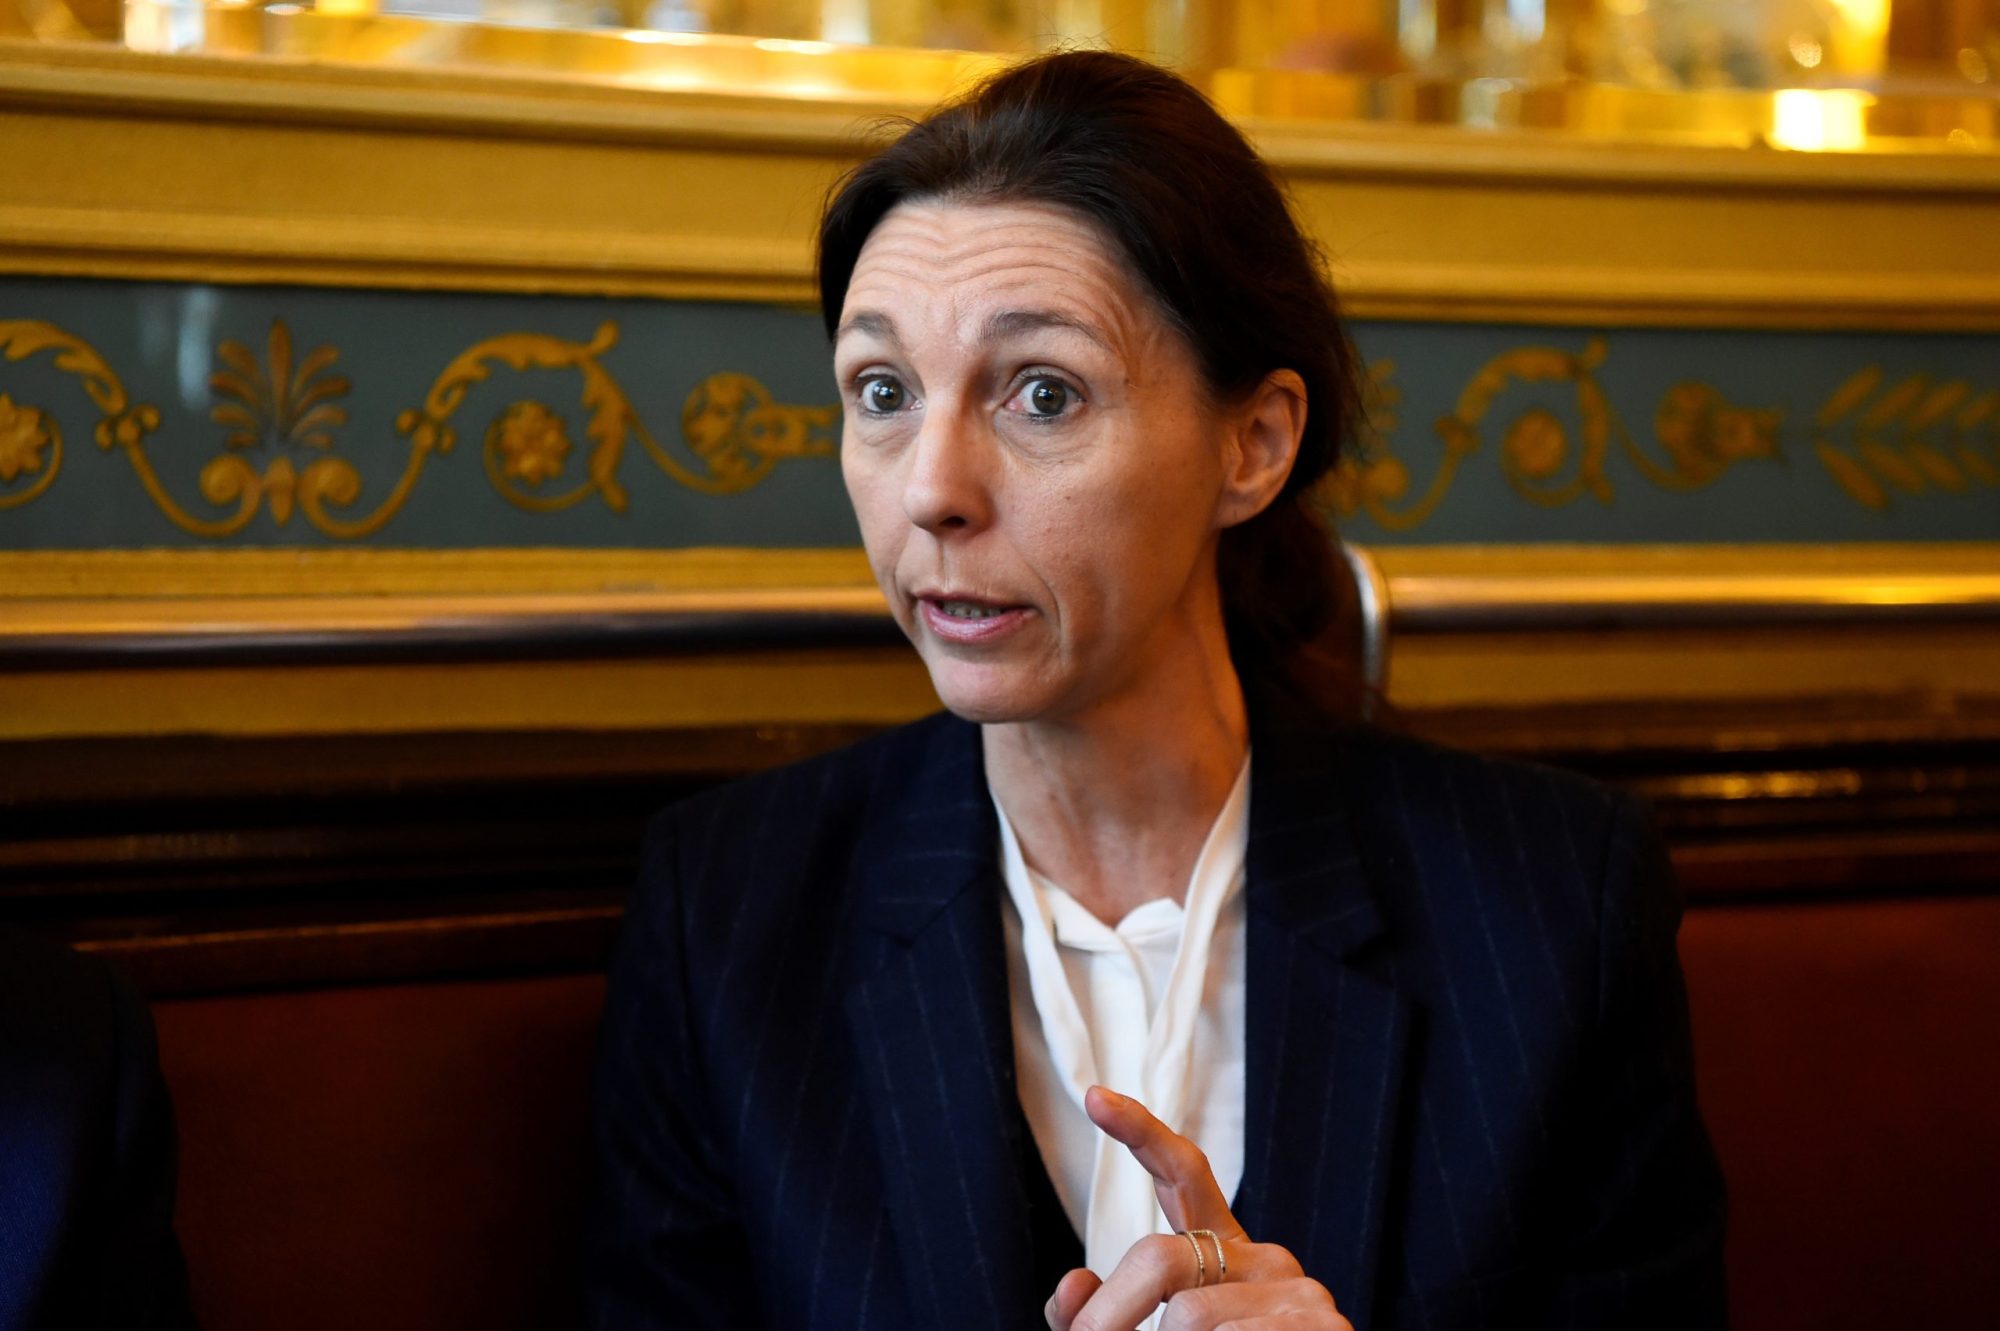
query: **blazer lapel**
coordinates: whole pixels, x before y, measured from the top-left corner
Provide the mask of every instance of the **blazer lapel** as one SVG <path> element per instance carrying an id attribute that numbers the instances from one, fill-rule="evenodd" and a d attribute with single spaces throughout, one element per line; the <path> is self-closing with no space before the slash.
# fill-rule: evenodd
<path id="1" fill-rule="evenodd" d="M 1037 1317 L 1046 1292 L 1033 1288 L 1034 1242 L 1026 1193 L 1018 1166 L 1026 1133 L 1016 1088 L 997 862 L 997 825 L 984 779 L 978 727 L 948 719 L 940 724 L 900 807 L 881 820 L 859 858 L 864 975 L 848 994 L 844 1009 L 878 1146 L 900 1262 L 918 1324 L 1013 1331 Z"/>
<path id="2" fill-rule="evenodd" d="M 1383 934 L 1383 920 L 1363 871 L 1351 818 L 1356 805 L 1339 756 L 1344 737 L 1327 737 L 1323 728 L 1273 724 L 1254 734 L 1249 847 L 1246 869 L 1248 955 L 1245 1172 L 1236 1214 L 1254 1239 L 1283 1243 L 1331 1290 L 1344 1315 L 1361 1327 L 1369 1323 L 1375 1288 L 1410 1020 L 1408 1005 L 1395 991 L 1349 963 Z"/>

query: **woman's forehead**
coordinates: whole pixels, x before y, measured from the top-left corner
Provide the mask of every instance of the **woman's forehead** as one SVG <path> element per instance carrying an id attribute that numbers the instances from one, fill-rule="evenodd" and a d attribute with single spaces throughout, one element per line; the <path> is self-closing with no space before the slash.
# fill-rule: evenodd
<path id="1" fill-rule="evenodd" d="M 898 205 L 876 226 L 859 254 L 843 305 L 840 334 L 855 331 L 906 338 L 949 331 L 957 338 L 1018 332 L 1030 326 L 1072 324 L 1114 347 L 1132 344 L 1160 322 L 1147 295 L 1098 226 L 1072 212 L 1040 204 L 919 202 Z"/>

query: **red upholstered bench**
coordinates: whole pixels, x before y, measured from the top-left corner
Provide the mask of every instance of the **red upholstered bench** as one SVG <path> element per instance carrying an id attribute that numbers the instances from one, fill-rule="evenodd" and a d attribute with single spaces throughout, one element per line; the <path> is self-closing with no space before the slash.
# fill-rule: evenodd
<path id="1" fill-rule="evenodd" d="M 1693 911 L 1683 928 L 1682 954 L 1690 985 L 1703 1104 L 1732 1190 L 1730 1277 L 1738 1331 L 1839 1331 L 1903 1326 L 1970 1331 L 2000 1325 L 2000 898 L 1715 908 Z"/>
<path id="2" fill-rule="evenodd" d="M 583 976 L 351 988 L 157 1003 L 162 1052 L 179 1111 L 184 1151 L 179 1222 L 207 1331 L 431 1331 L 561 1327 L 572 1323 L 574 1237 L 584 1184 L 586 1078 L 602 980 Z M 1691 913 L 1684 935 L 1706 1108 L 1734 1190 L 1731 1285 L 1741 1331 L 1991 1328 L 2000 1297 L 2000 899 L 1964 898 L 1911 902 L 1705 908 Z"/>
<path id="3" fill-rule="evenodd" d="M 183 1152 L 177 1219 L 204 1331 L 446 1331 L 450 1328 L 559 1328 L 574 1324 L 574 1250 L 587 1173 L 587 1075 L 604 982 L 588 976 L 350 988 L 155 1002 L 163 1062 L 175 1100 Z"/>

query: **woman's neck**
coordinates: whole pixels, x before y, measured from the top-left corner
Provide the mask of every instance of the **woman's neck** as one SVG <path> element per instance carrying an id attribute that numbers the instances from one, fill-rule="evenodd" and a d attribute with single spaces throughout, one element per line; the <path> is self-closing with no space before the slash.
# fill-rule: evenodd
<path id="1" fill-rule="evenodd" d="M 1241 686 L 1219 634 L 1217 643 L 1180 669 L 1155 671 L 1152 677 L 1074 717 L 984 726 L 983 745 L 988 781 L 1016 834 L 1028 864 L 1109 925 L 1142 903 L 1165 896 L 1181 903 L 1207 835 L 1236 781 L 1248 750 L 1248 721 Z"/>

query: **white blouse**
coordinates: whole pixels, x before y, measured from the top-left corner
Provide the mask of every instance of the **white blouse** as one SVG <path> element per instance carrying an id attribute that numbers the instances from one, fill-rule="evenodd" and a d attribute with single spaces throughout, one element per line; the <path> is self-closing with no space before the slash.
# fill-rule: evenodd
<path id="1" fill-rule="evenodd" d="M 1082 1109 L 1087 1087 L 1098 1083 L 1142 1101 L 1159 1119 L 1196 1143 L 1206 1153 L 1224 1197 L 1234 1197 L 1243 1168 L 1245 1019 L 1244 868 L 1248 837 L 1249 763 L 1247 759 L 1197 858 L 1183 907 L 1164 895 L 1136 907 L 1112 928 L 1027 865 L 1004 809 L 998 813 L 1009 908 L 1005 911 L 1012 1021 L 1020 1093 L 1026 1117 L 1065 1212 L 1084 1239 L 1086 1266 L 1107 1276 L 1133 1243 L 1149 1233 L 1171 1232 L 1148 1175 L 1125 1148 L 1098 1130 Z"/>

